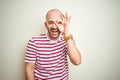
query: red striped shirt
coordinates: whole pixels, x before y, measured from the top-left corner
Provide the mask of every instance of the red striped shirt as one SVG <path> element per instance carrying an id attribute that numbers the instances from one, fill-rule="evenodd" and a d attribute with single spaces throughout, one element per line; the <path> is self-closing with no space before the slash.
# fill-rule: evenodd
<path id="1" fill-rule="evenodd" d="M 34 76 L 35 79 L 40 80 L 68 80 L 68 70 L 67 53 L 67 49 L 65 41 L 63 39 L 63 35 L 60 35 L 58 40 L 54 41 L 50 40 L 47 36 L 47 34 L 42 34 L 38 36 L 36 36 L 34 37 L 29 40 L 26 51 L 25 58 L 25 62 L 28 62 L 35 63 Z"/>

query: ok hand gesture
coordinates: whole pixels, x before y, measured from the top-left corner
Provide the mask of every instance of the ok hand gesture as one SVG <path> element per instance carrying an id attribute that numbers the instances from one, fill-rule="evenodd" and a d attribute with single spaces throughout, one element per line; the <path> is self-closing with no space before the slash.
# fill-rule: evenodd
<path id="1" fill-rule="evenodd" d="M 64 36 L 67 35 L 71 34 L 69 32 L 69 27 L 71 16 L 68 16 L 68 14 L 66 12 L 64 16 L 64 14 L 61 15 L 62 17 L 63 22 L 62 20 L 62 25 L 63 26 L 59 27 L 60 32 L 62 32 Z"/>

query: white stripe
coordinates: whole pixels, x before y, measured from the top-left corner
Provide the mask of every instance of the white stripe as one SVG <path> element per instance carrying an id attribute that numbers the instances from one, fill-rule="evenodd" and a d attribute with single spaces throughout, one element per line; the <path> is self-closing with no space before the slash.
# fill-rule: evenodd
<path id="1" fill-rule="evenodd" d="M 49 76 L 49 74 L 45 73 L 47 74 L 43 74 L 41 75 L 48 76 Z M 40 72 L 36 70 L 35 71 L 35 72 L 40 74 Z M 43 72 L 47 72 L 43 70 L 42 72 L 41 70 L 41 74 Z"/>
<path id="2" fill-rule="evenodd" d="M 49 78 L 52 78 L 58 76 L 63 76 L 61 78 L 65 77 L 67 74 L 66 75 L 67 71 L 66 70 L 68 69 L 65 69 L 65 71 L 57 71 L 59 72 L 57 73 L 58 72 L 54 73 L 56 72 L 51 73 L 54 75 L 50 75 Z M 58 74 L 60 72 L 62 73 Z"/>
<path id="3" fill-rule="evenodd" d="M 56 44 L 52 44 L 49 42 L 43 42 L 37 41 L 39 42 L 36 41 L 37 46 L 36 44 L 36 46 L 40 47 L 38 46 L 43 47 L 45 47 L 57 48 L 61 47 L 66 44 L 64 42 Z M 60 46 L 57 46 L 58 45 Z M 54 46 L 55 46 L 56 47 L 54 47 Z"/>
<path id="4" fill-rule="evenodd" d="M 25 60 L 25 62 L 35 63 L 35 61 L 31 61 Z"/>
<path id="5" fill-rule="evenodd" d="M 30 57 L 35 57 L 35 54 L 32 52 L 26 52 L 29 53 L 29 54 L 24 55 Z"/>
<path id="6" fill-rule="evenodd" d="M 53 73 L 55 75 L 50 75 L 51 78 L 53 77 L 62 75 L 63 76 L 59 79 L 55 78 L 57 79 L 51 79 L 52 80 L 59 80 L 68 74 L 65 74 L 69 71 L 65 71 L 68 69 L 68 64 L 66 60 L 67 57 L 65 57 L 66 55 L 65 53 L 66 49 L 65 51 L 66 43 L 64 41 L 57 43 L 55 43 L 58 41 L 55 41 L 55 42 L 50 40 L 49 42 L 49 38 L 48 40 L 47 35 L 44 35 L 40 36 L 36 36 L 31 39 L 28 43 L 30 45 L 26 45 L 28 46 L 27 49 L 29 51 L 26 51 L 26 56 L 29 56 L 24 58 L 27 59 L 24 61 L 29 62 L 35 62 L 33 61 L 29 61 L 32 60 L 36 60 L 36 58 L 29 58 L 32 57 L 36 56 L 36 55 L 33 54 L 38 53 L 37 56 L 37 60 L 38 62 L 37 61 L 36 66 L 39 66 L 38 70 L 35 70 L 35 73 L 37 73 L 42 74 L 40 75 L 36 74 L 34 75 L 36 76 L 44 79 L 46 77 L 40 76 L 43 75 L 47 75 L 45 76 L 49 75 L 47 73 L 43 74 L 42 73 L 42 72 L 46 72 L 48 70 L 55 70 L 53 69 L 57 70 L 62 69 L 61 71 L 57 71 Z M 47 51 L 52 50 L 49 52 L 42 52 L 38 50 L 44 50 L 42 51 L 47 50 L 49 50 Z M 47 47 L 45 48 L 37 48 L 39 47 Z M 40 60 L 45 60 L 45 62 L 43 61 L 40 62 Z M 49 60 L 55 60 L 53 61 L 47 61 Z M 56 74 L 60 72 L 61 72 L 60 74 Z M 46 64 L 50 64 L 51 65 L 46 65 Z M 53 67 L 53 66 L 57 66 L 58 67 Z M 32 52 L 30 51 L 35 51 L 33 52 Z M 47 38 L 42 38 L 45 37 Z M 46 48 L 49 47 L 51 48 Z M 41 63 L 42 65 L 39 64 Z M 50 67 L 52 68 L 47 68 Z M 38 52 L 34 52 L 36 51 Z M 42 40 L 44 41 L 41 41 Z M 56 54 L 53 54 L 54 53 Z M 59 67 L 60 66 L 62 67 Z"/>
<path id="7" fill-rule="evenodd" d="M 63 49 L 64 49 L 65 44 L 63 47 L 63 45 L 61 46 L 50 48 L 37 48 L 37 50 L 50 50 L 55 51 L 59 51 Z M 60 48 L 60 49 L 59 50 L 59 48 Z"/>
<path id="8" fill-rule="evenodd" d="M 39 63 L 44 64 L 50 64 L 55 63 L 61 60 L 58 60 L 60 59 L 53 61 L 49 62 L 51 61 L 46 62 L 42 62 L 42 61 Z M 47 58 L 46 60 L 48 60 Z M 53 60 L 54 60 L 54 59 L 53 58 Z"/>
<path id="9" fill-rule="evenodd" d="M 62 58 L 64 53 L 62 54 L 59 56 L 58 56 L 51 58 L 41 58 L 43 57 L 40 58 L 39 56 L 38 60 L 47 60 L 45 61 L 49 60 L 53 60 Z"/>
<path id="10" fill-rule="evenodd" d="M 26 57 L 24 58 L 28 61 L 29 60 L 31 60 L 29 61 L 34 60 L 35 62 L 36 58 L 32 58 Z"/>
<path id="11" fill-rule="evenodd" d="M 28 43 L 34 45 L 35 45 L 34 41 L 31 39 L 30 39 Z"/>
<path id="12" fill-rule="evenodd" d="M 46 78 L 37 74 L 34 75 L 43 79 Z"/>
<path id="13" fill-rule="evenodd" d="M 28 47 L 35 49 L 36 47 L 30 44 L 29 44 L 27 48 L 30 48 Z"/>
<path id="14" fill-rule="evenodd" d="M 49 52 L 37 52 L 40 57 L 47 57 L 45 58 L 49 57 L 47 58 L 55 56 L 62 54 L 66 53 L 65 52 L 65 50 L 61 51 L 63 50 L 55 50 L 57 51 Z"/>

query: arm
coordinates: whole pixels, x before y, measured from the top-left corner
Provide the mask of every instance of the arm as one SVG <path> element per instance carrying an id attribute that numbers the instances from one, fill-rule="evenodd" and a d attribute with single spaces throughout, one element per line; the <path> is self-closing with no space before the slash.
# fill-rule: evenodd
<path id="1" fill-rule="evenodd" d="M 34 80 L 34 63 L 32 63 L 26 62 L 25 65 L 25 72 L 27 80 Z"/>
<path id="2" fill-rule="evenodd" d="M 79 65 L 81 62 L 81 55 L 79 51 L 74 43 L 72 39 L 67 39 L 69 40 L 66 40 L 68 52 L 68 56 L 69 56 L 71 62 L 75 65 Z M 70 36 L 69 29 L 69 24 L 71 16 L 68 16 L 66 12 L 66 15 L 62 15 L 63 22 L 62 23 L 63 26 L 59 27 L 58 27 L 61 32 L 63 33 L 64 37 L 64 38 L 68 36 Z"/>
<path id="3" fill-rule="evenodd" d="M 72 39 L 70 39 L 65 42 L 67 43 L 68 55 L 69 57 L 71 62 L 75 65 L 79 65 L 81 62 L 81 57 L 80 53 Z"/>

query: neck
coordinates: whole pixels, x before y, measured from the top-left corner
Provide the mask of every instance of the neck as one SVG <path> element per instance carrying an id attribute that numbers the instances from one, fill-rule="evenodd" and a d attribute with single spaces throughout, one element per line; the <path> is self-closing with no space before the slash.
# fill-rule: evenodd
<path id="1" fill-rule="evenodd" d="M 60 35 L 59 36 L 55 38 L 53 37 L 48 33 L 47 34 L 47 35 L 49 39 L 54 41 L 58 40 Z"/>

